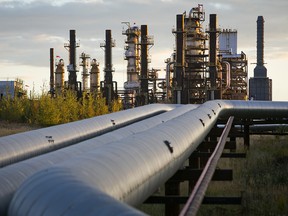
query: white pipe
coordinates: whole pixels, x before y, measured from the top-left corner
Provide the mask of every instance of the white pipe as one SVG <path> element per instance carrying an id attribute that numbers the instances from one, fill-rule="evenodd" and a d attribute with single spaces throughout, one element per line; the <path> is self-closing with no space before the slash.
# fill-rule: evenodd
<path id="1" fill-rule="evenodd" d="M 225 101 L 218 100 L 206 102 L 198 108 L 146 131 L 109 144 L 90 152 L 38 173 L 28 179 L 17 191 L 10 205 L 8 215 L 45 215 L 82 215 L 90 209 L 89 213 L 101 215 L 102 203 L 98 203 L 100 198 L 97 194 L 93 194 L 93 190 L 99 191 L 120 201 L 133 206 L 139 205 L 178 170 L 206 136 L 220 117 L 225 118 L 232 115 L 239 118 L 261 118 L 288 117 L 288 102 L 238 101 Z M 104 214 L 114 215 L 122 214 L 110 205 L 110 210 Z M 87 199 L 86 194 L 90 195 Z M 82 198 L 77 199 L 75 196 Z"/>
<path id="2" fill-rule="evenodd" d="M 226 88 L 230 88 L 231 84 L 231 76 L 230 63 L 226 61 L 221 62 L 224 63 L 226 66 Z"/>
<path id="3" fill-rule="evenodd" d="M 179 105 L 175 109 L 141 121 L 94 138 L 81 142 L 76 145 L 74 145 L 64 148 L 36 157 L 4 167 L 5 168 L 0 169 L 0 215 L 6 215 L 9 203 L 11 200 L 13 195 L 17 189 L 26 179 L 34 174 L 39 171 L 55 165 L 89 151 L 92 151 L 101 146 L 127 137 L 154 127 L 167 121 L 177 117 L 199 106 L 197 105 Z"/>
<path id="4" fill-rule="evenodd" d="M 168 101 L 171 96 L 171 92 L 170 79 L 171 75 L 170 77 L 171 70 L 170 72 L 170 66 L 175 64 L 177 62 L 171 61 L 173 62 L 168 62 L 166 66 L 166 97 Z"/>
<path id="5" fill-rule="evenodd" d="M 127 125 L 156 114 L 174 109 L 176 105 L 162 104 L 150 104 L 152 105 L 122 111 L 87 119 L 74 122 L 26 132 L 3 137 L 0 138 L 0 167 L 2 167 L 16 162 L 42 154 L 88 139 Z"/>

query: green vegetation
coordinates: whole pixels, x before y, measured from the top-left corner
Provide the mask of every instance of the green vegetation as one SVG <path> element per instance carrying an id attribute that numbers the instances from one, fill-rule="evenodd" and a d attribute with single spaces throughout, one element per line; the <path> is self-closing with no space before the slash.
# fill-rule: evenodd
<path id="1" fill-rule="evenodd" d="M 217 216 L 234 215 L 238 216 L 243 215 L 247 216 L 262 215 L 284 216 L 288 214 L 288 136 L 273 136 L 255 135 L 251 137 L 251 142 L 246 159 L 231 159 L 221 158 L 218 165 L 218 169 L 233 169 L 233 181 L 229 182 L 223 181 L 212 181 L 209 186 L 206 196 L 229 196 L 233 197 L 238 196 L 242 196 L 242 205 L 202 205 L 197 215 L 202 216 L 213 215 Z M 139 209 L 151 215 L 159 216 L 165 215 L 164 205 L 142 204 Z M 244 152 L 245 150 L 241 139 L 237 139 L 237 152 Z M 187 184 L 181 182 L 181 195 L 187 195 Z M 161 188 L 161 194 L 164 195 L 164 188 Z"/>
<path id="2" fill-rule="evenodd" d="M 0 100 L 0 120 L 3 120 L 11 122 L 26 123 L 43 126 L 50 126 L 74 121 L 100 115 L 109 113 L 109 111 L 114 112 L 121 110 L 122 107 L 120 102 L 116 101 L 113 102 L 110 108 L 105 104 L 105 99 L 99 96 L 95 96 L 87 94 L 84 94 L 82 98 L 78 99 L 74 91 L 66 91 L 65 94 L 57 96 L 53 98 L 48 93 L 44 92 L 39 96 L 37 96 L 34 94 L 29 98 L 19 98 L 5 97 Z"/>

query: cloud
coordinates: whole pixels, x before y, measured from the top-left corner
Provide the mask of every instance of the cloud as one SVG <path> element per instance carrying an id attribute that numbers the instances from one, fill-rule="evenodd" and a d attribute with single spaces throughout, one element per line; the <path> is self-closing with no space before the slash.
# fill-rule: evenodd
<path id="1" fill-rule="evenodd" d="M 223 3 L 219 3 L 215 2 L 213 3 L 209 3 L 209 5 L 210 5 L 214 8 L 218 10 L 231 10 L 232 9 L 231 5 Z"/>
<path id="2" fill-rule="evenodd" d="M 33 7 L 40 4 L 45 4 L 57 7 L 59 7 L 63 6 L 67 4 L 74 3 L 82 3 L 87 4 L 94 3 L 104 3 L 104 0 L 3 0 L 5 1 L 0 1 L 0 7 L 9 8 L 18 8 L 29 7 Z"/>
<path id="3" fill-rule="evenodd" d="M 152 62 L 149 67 L 165 68 L 164 59 L 169 58 L 175 43 L 175 37 L 171 32 L 176 23 L 176 15 L 199 5 L 187 0 L 85 0 L 0 0 L 0 24 L 1 28 L 0 35 L 0 68 L 4 61 L 12 63 L 0 72 L 9 76 L 23 66 L 23 73 L 28 73 L 28 66 L 31 66 L 31 74 L 37 74 L 37 68 L 42 67 L 41 71 L 47 70 L 47 80 L 49 75 L 49 50 L 52 46 L 57 54 L 62 57 L 68 62 L 68 53 L 63 44 L 69 42 L 69 29 L 75 29 L 77 38 L 80 42 L 80 46 L 77 50 L 78 55 L 83 51 L 99 61 L 101 68 L 104 64 L 104 52 L 99 48 L 100 43 L 104 42 L 106 29 L 112 29 L 112 36 L 116 41 L 116 48 L 112 48 L 113 62 L 116 72 L 125 68 L 127 63 L 123 58 L 125 36 L 121 34 L 123 26 L 120 22 L 125 21 L 139 25 L 148 24 L 148 34 L 153 35 L 155 44 L 150 50 Z M 287 38 L 288 29 L 283 27 L 287 25 L 288 15 L 285 11 L 288 7 L 288 0 L 277 0 L 277 7 L 273 6 L 274 2 L 267 0 L 257 0 L 253 1 L 243 0 L 218 0 L 212 4 L 209 0 L 202 1 L 206 15 L 206 20 L 203 24 L 204 28 L 209 25 L 209 14 L 218 13 L 218 22 L 221 28 L 238 29 L 238 52 L 243 51 L 247 54 L 249 64 L 256 61 L 256 21 L 258 15 L 263 15 L 265 20 L 265 59 L 268 63 L 270 60 L 287 62 L 288 58 L 285 53 L 288 48 Z M 277 67 L 283 64 L 279 62 L 271 70 L 283 71 Z M 249 66 L 249 70 L 253 72 L 253 67 Z"/>

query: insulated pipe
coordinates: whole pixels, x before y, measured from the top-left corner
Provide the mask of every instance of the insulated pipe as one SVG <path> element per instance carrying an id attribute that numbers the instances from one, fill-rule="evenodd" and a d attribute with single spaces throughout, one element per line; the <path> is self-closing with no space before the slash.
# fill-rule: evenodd
<path id="1" fill-rule="evenodd" d="M 171 90 L 170 79 L 171 75 L 170 77 L 171 72 L 170 70 L 170 66 L 175 64 L 175 61 L 171 61 L 173 62 L 168 62 L 166 66 L 166 97 L 168 101 L 171 96 Z"/>
<path id="2" fill-rule="evenodd" d="M 222 61 L 222 63 L 226 65 L 226 88 L 230 88 L 231 80 L 231 76 L 230 63 L 226 61 Z"/>
<path id="3" fill-rule="evenodd" d="M 57 164 L 75 157 L 86 152 L 95 150 L 97 148 L 105 144 L 113 142 L 146 130 L 152 128 L 169 120 L 177 117 L 197 107 L 197 105 L 187 105 L 178 107 L 172 110 L 156 116 L 141 121 L 105 134 L 82 142 L 72 146 L 55 151 L 14 164 L 0 169 L 0 215 L 6 215 L 9 203 L 11 200 L 13 195 L 17 189 L 28 177 L 41 170 L 46 169 L 51 166 Z"/>
<path id="4" fill-rule="evenodd" d="M 10 205 L 8 215 L 37 215 L 41 214 L 54 215 L 82 215 L 90 209 L 89 213 L 100 215 L 103 204 L 98 202 L 101 197 L 92 193 L 88 200 L 84 195 L 90 191 L 98 190 L 115 199 L 133 206 L 139 205 L 176 172 L 204 139 L 219 118 L 226 118 L 232 115 L 239 118 L 261 118 L 288 117 L 288 102 L 237 101 L 218 101 L 206 102 L 198 108 L 146 131 L 109 144 L 58 165 L 37 173 L 24 182 L 17 191 Z M 110 204 L 110 210 L 104 213 L 112 215 L 121 213 L 114 210 Z"/>
<path id="5" fill-rule="evenodd" d="M 102 134 L 119 128 L 135 122 L 172 109 L 175 108 L 175 105 L 163 104 L 150 104 L 152 105 L 122 111 L 83 120 L 41 129 L 26 132 L 3 137 L 0 138 L 0 167 L 15 163 L 19 161 L 55 150 Z"/>
<path id="6" fill-rule="evenodd" d="M 231 129 L 234 117 L 233 116 L 229 117 L 229 118 L 227 123 L 212 154 L 208 160 L 198 180 L 197 181 L 195 186 L 188 200 L 184 206 L 180 214 L 180 216 L 196 216 L 197 212 L 201 205 L 205 195 L 206 191 L 215 171 L 217 167 L 218 162 L 223 152 L 230 130 Z"/>

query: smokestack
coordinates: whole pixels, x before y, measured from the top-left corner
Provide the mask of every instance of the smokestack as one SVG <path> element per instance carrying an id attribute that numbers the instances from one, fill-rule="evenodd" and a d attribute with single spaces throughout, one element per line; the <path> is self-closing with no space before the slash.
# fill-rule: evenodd
<path id="1" fill-rule="evenodd" d="M 180 104 L 182 103 L 181 98 L 182 100 L 183 87 L 184 67 L 184 62 L 185 58 L 184 53 L 184 15 L 179 13 L 176 17 L 176 59 L 175 72 L 176 76 L 175 78 L 176 84 L 175 82 L 176 89 L 174 92 L 174 103 Z"/>
<path id="2" fill-rule="evenodd" d="M 106 30 L 106 39 L 105 44 L 101 45 L 101 46 L 105 48 L 105 64 L 104 73 L 105 71 L 104 80 L 104 85 L 103 94 L 106 99 L 106 104 L 110 105 L 112 101 L 114 98 L 113 81 L 112 72 L 113 72 L 112 65 L 112 48 L 114 45 L 112 41 L 112 39 L 111 30 Z"/>
<path id="3" fill-rule="evenodd" d="M 106 36 L 105 53 L 105 70 L 104 68 L 105 74 L 105 80 L 106 84 L 112 84 L 112 51 L 112 41 L 111 30 L 106 30 Z"/>
<path id="4" fill-rule="evenodd" d="M 263 16 L 258 16 L 257 23 L 257 65 L 254 70 L 254 77 L 259 78 L 263 78 L 267 77 L 267 70 L 265 66 L 264 65 L 264 20 Z"/>
<path id="5" fill-rule="evenodd" d="M 209 58 L 210 64 L 209 69 L 210 73 L 211 85 L 212 90 L 215 90 L 216 86 L 217 63 L 217 28 L 218 22 L 217 15 L 215 14 L 211 14 L 210 15 L 209 34 L 210 34 L 209 47 L 210 47 L 209 54 Z"/>
<path id="6" fill-rule="evenodd" d="M 147 39 L 148 31 L 147 25 L 141 25 L 141 75 L 140 73 L 141 81 L 141 92 L 145 97 L 145 104 L 147 103 L 148 89 L 148 37 Z"/>
<path id="7" fill-rule="evenodd" d="M 70 88 L 76 90 L 77 90 L 77 82 L 76 65 L 76 31 L 74 30 L 70 30 L 70 36 L 69 53 L 69 64 L 68 69 L 69 73 L 68 82 Z"/>
<path id="8" fill-rule="evenodd" d="M 52 93 L 54 90 L 54 48 L 50 48 L 50 92 Z"/>

